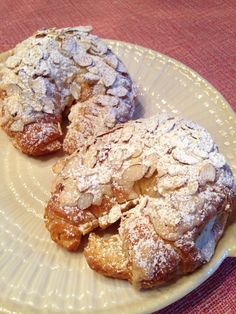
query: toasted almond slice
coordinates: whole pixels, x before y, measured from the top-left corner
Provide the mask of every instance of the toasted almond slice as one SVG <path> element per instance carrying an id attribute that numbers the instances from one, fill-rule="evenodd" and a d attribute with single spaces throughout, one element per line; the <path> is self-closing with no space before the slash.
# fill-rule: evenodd
<path id="1" fill-rule="evenodd" d="M 70 91 L 71 93 L 74 98 L 74 99 L 78 100 L 80 97 L 81 91 L 81 87 L 78 83 L 74 82 L 70 85 Z"/>
<path id="2" fill-rule="evenodd" d="M 175 121 L 173 120 L 167 120 L 167 121 L 159 126 L 159 131 L 163 134 L 170 132 L 173 128 L 174 130 L 175 125 Z"/>
<path id="3" fill-rule="evenodd" d="M 201 158 L 195 155 L 191 154 L 191 152 L 188 153 L 185 151 L 177 148 L 173 150 L 172 154 L 174 158 L 175 159 L 180 162 L 186 164 L 190 165 L 195 164 L 202 160 Z"/>
<path id="4" fill-rule="evenodd" d="M 157 173 L 158 177 L 162 177 L 168 173 L 168 171 L 165 161 L 159 160 L 158 159 L 156 166 L 158 174 Z"/>
<path id="5" fill-rule="evenodd" d="M 122 177 L 123 180 L 132 181 L 130 182 L 140 180 L 145 174 L 147 172 L 148 168 L 146 165 L 138 164 L 133 164 L 124 170 Z"/>
<path id="6" fill-rule="evenodd" d="M 113 194 L 112 193 L 111 185 L 109 184 L 103 184 L 105 185 L 101 185 L 101 191 L 103 195 L 108 195 L 106 196 L 112 197 Z"/>
<path id="7" fill-rule="evenodd" d="M 96 154 L 97 156 L 97 149 L 96 151 L 95 147 L 92 147 L 86 152 L 85 157 L 83 160 L 84 165 L 89 168 L 93 168 L 95 165 L 97 161 Z"/>
<path id="8" fill-rule="evenodd" d="M 106 91 L 106 90 L 103 84 L 96 84 L 95 86 L 94 84 L 93 90 L 93 94 L 96 95 L 104 95 Z"/>
<path id="9" fill-rule="evenodd" d="M 118 86 L 120 87 L 115 87 L 107 90 L 107 93 L 114 96 L 120 97 L 124 97 L 128 94 L 128 90 L 124 87 L 122 86 Z"/>
<path id="10" fill-rule="evenodd" d="M 7 67 L 12 69 L 18 66 L 21 62 L 21 58 L 20 58 L 16 56 L 10 56 L 6 61 L 6 65 Z"/>
<path id="11" fill-rule="evenodd" d="M 94 197 L 92 193 L 85 193 L 81 194 L 81 195 L 78 200 L 78 207 L 82 210 L 83 210 L 91 206 L 92 205 L 93 199 Z"/>
<path id="12" fill-rule="evenodd" d="M 42 98 L 43 107 L 43 111 L 46 113 L 48 113 L 52 114 L 54 110 L 55 107 L 53 101 L 52 102 L 49 98 L 45 97 L 46 98 Z"/>
<path id="13" fill-rule="evenodd" d="M 83 41 L 79 41 L 79 47 L 80 47 L 86 51 L 87 52 L 91 47 L 91 42 L 85 40 Z"/>
<path id="14" fill-rule="evenodd" d="M 143 151 L 142 147 L 138 146 L 134 149 L 133 155 L 132 153 L 132 158 L 136 158 L 140 156 L 141 155 Z"/>
<path id="15" fill-rule="evenodd" d="M 60 196 L 60 202 L 61 206 L 74 206 L 78 203 L 77 202 L 79 196 L 79 193 L 76 193 L 76 194 L 72 192 L 67 191 L 63 191 Z"/>
<path id="16" fill-rule="evenodd" d="M 109 69 L 104 69 L 106 70 L 101 73 L 102 74 L 102 78 L 103 82 L 106 87 L 109 87 L 113 85 L 117 77 L 117 73 L 111 68 Z"/>
<path id="17" fill-rule="evenodd" d="M 226 161 L 223 155 L 219 153 L 216 151 L 212 152 L 209 155 L 210 162 L 217 168 L 221 168 L 225 165 Z"/>
<path id="18" fill-rule="evenodd" d="M 92 201 L 93 205 L 95 205 L 100 206 L 102 203 L 102 195 L 103 197 L 101 190 L 102 189 L 99 189 L 94 196 Z"/>
<path id="19" fill-rule="evenodd" d="M 198 190 L 199 185 L 197 181 L 189 181 L 187 184 L 186 188 L 188 192 L 187 194 L 192 195 L 194 195 Z"/>
<path id="20" fill-rule="evenodd" d="M 157 169 L 157 164 L 158 158 L 157 154 L 153 153 L 147 156 L 145 161 L 149 167 L 149 168 L 145 175 L 145 178 L 150 178 Z"/>
<path id="21" fill-rule="evenodd" d="M 7 95 L 19 94 L 18 95 L 22 92 L 22 90 L 19 85 L 10 83 L 5 86 L 5 91 L 6 89 Z"/>
<path id="22" fill-rule="evenodd" d="M 132 126 L 129 126 L 125 128 L 122 131 L 121 140 L 124 142 L 128 142 L 133 135 L 134 129 Z"/>
<path id="23" fill-rule="evenodd" d="M 171 164 L 168 168 L 168 172 L 171 176 L 182 175 L 187 175 L 188 171 L 189 171 L 189 167 L 188 165 L 178 164 Z"/>
<path id="24" fill-rule="evenodd" d="M 116 56 L 114 55 L 107 55 L 104 59 L 107 64 L 115 69 L 116 69 L 117 65 L 118 65 L 118 60 Z"/>
<path id="25" fill-rule="evenodd" d="M 199 174 L 199 182 L 201 185 L 205 185 L 208 182 L 214 182 L 216 174 L 215 167 L 210 163 L 205 163 L 201 168 Z"/>
<path id="26" fill-rule="evenodd" d="M 186 177 L 178 176 L 171 176 L 167 175 L 165 176 L 160 178 L 158 182 L 158 192 L 162 195 L 168 193 L 168 191 L 173 191 L 185 185 L 187 181 L 187 179 Z"/>
<path id="27" fill-rule="evenodd" d="M 93 62 L 92 58 L 87 54 L 83 52 L 79 52 L 79 53 L 74 55 L 73 57 L 74 61 L 82 67 L 86 67 L 91 65 Z"/>
<path id="28" fill-rule="evenodd" d="M 87 73 L 83 75 L 84 80 L 89 81 L 91 83 L 95 83 L 100 80 L 100 76 L 99 75 L 88 72 Z"/>
<path id="29" fill-rule="evenodd" d="M 60 197 L 60 202 L 62 206 L 64 205 L 71 206 L 75 206 L 79 197 L 79 192 L 77 188 L 77 185 L 76 180 L 72 179 L 73 178 L 69 178 L 65 180 L 63 184 L 64 184 L 64 190 L 61 192 Z"/>
<path id="30" fill-rule="evenodd" d="M 66 163 L 66 159 L 64 157 L 63 159 L 59 159 L 53 166 L 52 169 L 55 174 L 59 174 L 62 170 L 64 167 Z"/>

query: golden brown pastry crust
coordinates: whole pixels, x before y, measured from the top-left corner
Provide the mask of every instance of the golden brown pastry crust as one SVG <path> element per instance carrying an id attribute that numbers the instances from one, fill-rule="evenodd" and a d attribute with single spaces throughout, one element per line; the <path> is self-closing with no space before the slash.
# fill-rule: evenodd
<path id="1" fill-rule="evenodd" d="M 0 124 L 5 132 L 11 137 L 14 145 L 24 153 L 31 155 L 42 155 L 61 149 L 61 126 L 62 114 L 68 114 L 70 107 L 76 103 L 76 108 L 70 113 L 69 117 L 71 124 L 63 146 L 66 153 L 71 153 L 88 142 L 91 137 L 107 130 L 114 126 L 118 122 L 125 122 L 131 118 L 134 110 L 135 88 L 129 76 L 125 67 L 121 62 L 111 51 L 104 42 L 94 35 L 90 34 L 91 27 L 75 27 L 59 29 L 44 29 L 37 32 L 0 58 Z M 89 123 L 90 133 L 86 130 Z"/>

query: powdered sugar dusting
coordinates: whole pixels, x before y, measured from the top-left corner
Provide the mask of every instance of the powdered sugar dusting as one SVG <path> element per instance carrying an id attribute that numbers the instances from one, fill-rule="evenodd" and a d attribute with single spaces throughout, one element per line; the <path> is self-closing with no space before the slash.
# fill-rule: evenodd
<path id="1" fill-rule="evenodd" d="M 7 129 L 14 132 L 24 132 L 24 127 L 31 123 L 48 119 L 48 114 L 56 117 L 57 121 L 61 121 L 62 112 L 76 102 L 78 109 L 71 112 L 69 118 L 72 122 L 63 148 L 70 153 L 86 143 L 88 136 L 86 131 L 88 119 L 83 112 L 87 110 L 92 127 L 89 136 L 95 135 L 112 127 L 118 122 L 125 122 L 132 117 L 136 92 L 135 88 L 128 74 L 117 69 L 121 63 L 104 42 L 90 33 L 92 27 L 80 26 L 71 28 L 55 29 L 43 29 L 19 44 L 12 50 L 12 54 L 1 67 L 0 73 L 1 77 L 0 88 L 5 96 L 0 101 L 0 125 L 7 125 Z M 102 96 L 110 94 L 109 99 L 100 101 L 98 96 Z"/>
<path id="2" fill-rule="evenodd" d="M 117 125 L 114 129 L 100 134 L 91 144 L 66 159 L 64 169 L 58 174 L 62 182 L 69 177 L 76 181 L 76 186 L 81 196 L 87 194 L 92 195 L 85 210 L 90 211 L 95 204 L 102 204 L 105 198 L 109 200 L 109 205 L 104 212 L 97 214 L 98 224 L 104 228 L 121 218 L 119 234 L 123 244 L 123 249 L 129 260 L 130 280 L 135 284 L 160 281 L 181 269 L 183 261 L 180 251 L 189 258 L 189 264 L 185 269 L 193 269 L 207 260 L 211 253 L 205 251 L 215 249 L 212 245 L 204 246 L 204 251 L 195 245 L 197 235 L 209 219 L 222 214 L 228 215 L 233 194 L 232 190 L 234 182 L 232 174 L 206 130 L 195 124 L 180 118 L 174 118 L 167 115 L 159 115 L 146 120 L 139 120 Z"/>

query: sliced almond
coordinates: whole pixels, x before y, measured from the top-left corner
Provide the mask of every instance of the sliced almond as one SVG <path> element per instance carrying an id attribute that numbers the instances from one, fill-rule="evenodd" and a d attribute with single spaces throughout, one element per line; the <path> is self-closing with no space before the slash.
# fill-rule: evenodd
<path id="1" fill-rule="evenodd" d="M 115 69 L 116 69 L 116 68 L 118 64 L 118 60 L 115 55 L 110 54 L 112 55 L 107 55 L 104 59 L 107 64 Z"/>
<path id="2" fill-rule="evenodd" d="M 124 97 L 128 94 L 128 90 L 125 88 L 121 86 L 117 87 L 115 87 L 107 90 L 107 94 L 108 94 L 119 97 Z"/>
<path id="3" fill-rule="evenodd" d="M 216 174 L 215 167 L 210 163 L 205 163 L 201 168 L 199 174 L 199 182 L 201 185 L 205 185 L 208 182 L 214 182 L 215 180 Z"/>
<path id="4" fill-rule="evenodd" d="M 47 80 L 41 77 L 37 77 L 39 78 L 33 79 L 30 81 L 30 85 L 32 89 L 36 94 L 45 95 L 46 95 L 48 88 L 47 84 L 48 82 Z"/>
<path id="5" fill-rule="evenodd" d="M 158 120 L 156 119 L 150 119 L 150 122 L 149 120 L 147 131 L 151 132 L 149 133 L 154 133 L 157 128 L 158 128 L 159 124 Z"/>
<path id="6" fill-rule="evenodd" d="M 89 158 L 85 159 L 84 164 L 85 165 L 90 168 L 93 168 L 96 164 L 97 160 L 95 156 L 90 156 Z"/>
<path id="7" fill-rule="evenodd" d="M 61 192 L 60 197 L 60 202 L 63 207 L 65 205 L 70 206 L 75 206 L 79 197 L 79 193 L 80 194 L 77 188 L 77 185 L 76 180 L 72 179 L 73 178 L 69 178 L 65 180 L 63 184 L 64 186 L 64 190 Z"/>
<path id="8" fill-rule="evenodd" d="M 107 95 L 99 95 L 96 99 L 96 103 L 100 104 L 100 105 L 105 107 L 108 106 L 114 107 L 114 106 L 118 105 L 119 101 L 116 97 L 111 96 Z"/>
<path id="9" fill-rule="evenodd" d="M 93 86 L 93 94 L 96 95 L 104 95 L 106 91 L 106 90 L 104 86 L 105 85 L 99 84 L 97 84 Z"/>
<path id="10" fill-rule="evenodd" d="M 132 126 L 128 126 L 122 130 L 121 140 L 124 142 L 128 142 L 133 135 L 134 128 Z"/>
<path id="11" fill-rule="evenodd" d="M 97 42 L 92 42 L 92 45 L 90 49 L 90 53 L 96 55 L 103 55 L 107 52 L 108 48 L 106 44 L 100 41 L 95 41 Z"/>
<path id="12" fill-rule="evenodd" d="M 46 76 L 49 75 L 50 71 L 49 67 L 46 61 L 42 59 L 38 65 L 35 71 L 35 74 L 38 75 Z"/>
<path id="13" fill-rule="evenodd" d="M 195 155 L 204 159 L 208 158 L 208 153 L 204 150 L 199 149 L 201 148 L 195 147 L 193 150 L 194 155 Z"/>
<path id="14" fill-rule="evenodd" d="M 117 74 L 111 67 L 110 69 L 104 68 L 104 71 L 101 73 L 103 82 L 106 87 L 109 87 L 113 85 L 116 80 L 117 76 Z"/>
<path id="15" fill-rule="evenodd" d="M 111 197 L 112 196 L 112 192 L 111 185 L 109 184 L 103 184 L 105 185 L 101 185 L 101 191 L 103 195 L 106 195 Z"/>
<path id="16" fill-rule="evenodd" d="M 51 100 L 47 97 L 46 97 L 42 99 L 43 107 L 43 111 L 46 113 L 51 113 L 51 115 L 54 111 L 55 107 L 53 101 Z"/>
<path id="17" fill-rule="evenodd" d="M 79 53 L 73 55 L 73 57 L 74 61 L 82 67 L 85 67 L 90 66 L 93 62 L 92 58 L 87 54 L 81 51 L 79 51 Z"/>
<path id="18" fill-rule="evenodd" d="M 158 177 L 162 177 L 168 173 L 167 167 L 165 162 L 161 161 L 158 160 L 157 162 L 156 169 L 157 167 L 157 171 L 158 173 L 157 172 Z"/>
<path id="19" fill-rule="evenodd" d="M 179 195 L 193 195 L 197 193 L 199 185 L 197 181 L 189 181 L 186 186 L 183 187 L 178 190 L 177 193 Z"/>
<path id="20" fill-rule="evenodd" d="M 66 159 L 64 158 L 65 159 L 60 159 L 53 165 L 52 169 L 55 174 L 59 174 L 62 170 L 64 167 L 66 163 Z"/>
<path id="21" fill-rule="evenodd" d="M 157 169 L 157 164 L 158 158 L 157 154 L 153 153 L 149 155 L 148 155 L 145 160 L 146 164 L 150 167 L 149 168 L 145 175 L 145 178 L 150 178 Z"/>
<path id="22" fill-rule="evenodd" d="M 143 148 L 138 146 L 134 149 L 133 155 L 132 153 L 132 158 L 136 158 L 140 156 L 142 154 L 143 150 Z"/>
<path id="23" fill-rule="evenodd" d="M 6 61 L 6 65 L 7 67 L 12 69 L 18 66 L 21 62 L 21 58 L 20 58 L 16 56 L 10 56 Z"/>
<path id="24" fill-rule="evenodd" d="M 167 175 L 165 176 L 160 178 L 158 182 L 158 191 L 162 196 L 170 191 L 173 191 L 185 185 L 187 181 L 187 178 L 182 176 L 171 176 Z"/>
<path id="25" fill-rule="evenodd" d="M 118 64 L 117 71 L 123 73 L 127 73 L 127 69 L 123 63 L 119 61 Z"/>
<path id="26" fill-rule="evenodd" d="M 197 181 L 189 181 L 186 187 L 186 189 L 188 189 L 190 195 L 195 195 L 193 194 L 197 193 L 199 185 Z"/>
<path id="27" fill-rule="evenodd" d="M 93 198 L 92 204 L 94 205 L 101 206 L 102 202 L 102 196 L 103 196 L 101 191 L 101 187 L 99 190 L 97 190 Z"/>
<path id="28" fill-rule="evenodd" d="M 122 177 L 123 180 L 131 181 L 133 182 L 139 180 L 144 176 L 148 169 L 149 168 L 145 165 L 139 164 L 134 164 L 124 170 Z"/>
<path id="29" fill-rule="evenodd" d="M 129 194 L 131 191 L 133 187 L 133 181 L 129 181 L 121 179 L 116 179 L 115 183 L 114 181 L 113 184 L 113 191 L 116 190 L 114 191 L 118 190 L 116 191 L 121 191 L 122 195 L 125 193 L 125 194 Z"/>
<path id="30" fill-rule="evenodd" d="M 22 90 L 23 89 L 19 88 L 21 87 L 15 84 L 10 84 L 12 83 L 8 84 L 5 87 L 5 91 L 6 89 L 7 95 L 8 95 L 19 94 L 17 95 L 21 94 Z"/>
<path id="31" fill-rule="evenodd" d="M 177 148 L 172 151 L 173 158 L 182 163 L 190 165 L 195 164 L 202 160 L 201 158 L 195 155 L 191 154 L 191 152 L 186 152 L 186 151 L 182 149 Z"/>
<path id="32" fill-rule="evenodd" d="M 83 163 L 86 167 L 91 168 L 93 168 L 95 165 L 97 161 L 96 154 L 97 156 L 97 148 L 96 150 L 95 146 L 91 146 L 86 153 L 83 159 Z"/>
<path id="33" fill-rule="evenodd" d="M 108 223 L 111 224 L 115 222 L 120 219 L 121 215 L 122 215 L 121 211 L 121 207 L 120 205 L 116 205 L 112 207 L 108 214 Z"/>
<path id="34" fill-rule="evenodd" d="M 175 120 L 168 120 L 164 123 L 159 125 L 158 130 L 160 132 L 163 134 L 170 132 L 175 126 Z"/>
<path id="35" fill-rule="evenodd" d="M 187 175 L 187 174 L 189 170 L 189 166 L 180 164 L 173 164 L 168 167 L 168 172 L 171 176 L 182 175 Z"/>
<path id="36" fill-rule="evenodd" d="M 136 164 L 140 163 L 140 159 L 138 157 L 136 158 L 132 158 L 131 160 L 132 154 L 133 156 L 133 152 L 132 148 L 129 147 L 131 146 L 126 146 L 129 148 L 123 148 L 123 159 L 126 160 L 131 159 L 130 162 L 130 163 L 135 164 Z"/>
<path id="37" fill-rule="evenodd" d="M 83 193 L 79 198 L 77 204 L 80 209 L 83 210 L 91 206 L 93 201 L 94 196 L 93 195 L 92 193 Z"/>
<path id="38" fill-rule="evenodd" d="M 223 155 L 222 155 L 216 151 L 212 152 L 209 155 L 210 162 L 217 168 L 221 168 L 225 165 L 226 161 Z"/>
<path id="39" fill-rule="evenodd" d="M 78 203 L 77 202 L 79 196 L 79 193 L 75 194 L 71 192 L 65 191 L 63 191 L 60 196 L 60 202 L 61 206 L 74 206 Z"/>
<path id="40" fill-rule="evenodd" d="M 96 74 L 90 73 L 92 72 L 87 72 L 87 73 L 83 75 L 84 80 L 89 81 L 91 83 L 95 83 L 100 80 L 100 76 Z"/>
<path id="41" fill-rule="evenodd" d="M 70 91 L 72 95 L 74 98 L 74 99 L 78 100 L 80 98 L 81 92 L 81 87 L 78 83 L 74 82 L 72 82 L 72 84 L 70 86 Z"/>

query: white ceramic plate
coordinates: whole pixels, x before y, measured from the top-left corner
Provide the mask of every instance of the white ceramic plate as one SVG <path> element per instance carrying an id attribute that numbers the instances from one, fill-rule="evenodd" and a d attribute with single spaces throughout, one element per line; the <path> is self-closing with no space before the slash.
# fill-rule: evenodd
<path id="1" fill-rule="evenodd" d="M 51 165 L 57 160 L 59 156 L 52 156 L 35 159 L 24 155 L 14 149 L 3 132 L 0 132 L 0 234 L 0 313 L 16 313 L 92 313 L 149 313 L 162 308 L 182 297 L 206 280 L 219 266 L 225 257 L 236 253 L 235 239 L 236 235 L 236 222 L 231 224 L 217 247 L 216 253 L 211 262 L 193 274 L 183 277 L 175 283 L 162 288 L 141 292 L 135 290 L 125 281 L 109 279 L 97 274 L 89 269 L 81 252 L 75 253 L 69 253 L 57 246 L 50 238 L 43 221 L 44 206 L 49 196 L 49 192 L 52 179 Z M 138 85 L 139 89 L 139 99 L 143 106 L 139 108 L 137 115 L 147 117 L 159 112 L 166 111 L 176 115 L 181 115 L 195 120 L 207 128 L 213 136 L 236 174 L 236 122 L 235 115 L 226 101 L 211 85 L 190 69 L 176 61 L 154 51 L 122 42 L 109 41 L 107 42 L 127 66 L 131 75 Z"/>

